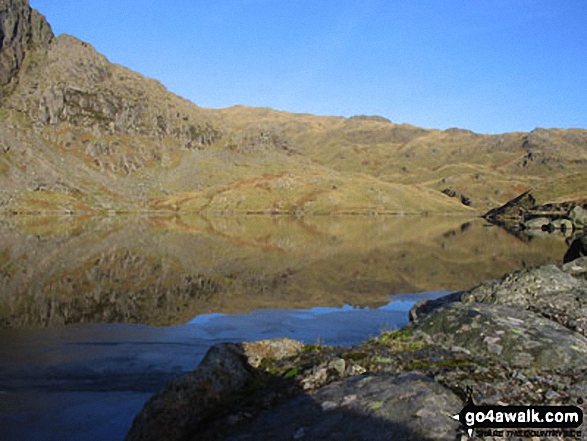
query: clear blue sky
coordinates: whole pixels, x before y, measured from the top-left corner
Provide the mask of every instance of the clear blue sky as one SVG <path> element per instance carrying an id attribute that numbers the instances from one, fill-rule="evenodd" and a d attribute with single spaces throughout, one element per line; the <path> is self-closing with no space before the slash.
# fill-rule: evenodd
<path id="1" fill-rule="evenodd" d="M 56 34 L 69 33 L 90 43 L 111 60 L 159 80 L 172 91 L 204 107 L 217 108 L 240 104 L 322 115 L 381 115 L 397 123 L 404 122 L 428 128 L 460 127 L 483 133 L 532 130 L 536 127 L 587 128 L 587 0 L 187 0 L 166 1 L 112 0 L 31 0 L 31 5 L 46 15 Z"/>

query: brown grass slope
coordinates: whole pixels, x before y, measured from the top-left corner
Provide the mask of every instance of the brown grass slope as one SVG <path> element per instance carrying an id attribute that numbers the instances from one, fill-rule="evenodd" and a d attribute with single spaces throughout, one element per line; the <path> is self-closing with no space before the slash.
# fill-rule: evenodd
<path id="1" fill-rule="evenodd" d="M 39 14 L 29 14 L 44 37 L 21 43 L 22 60 L 12 67 L 10 83 L 2 86 L 0 109 L 0 210 L 7 212 L 89 212 L 158 210 L 207 212 L 348 213 L 447 212 L 480 212 L 502 203 L 526 189 L 540 187 L 548 200 L 587 196 L 581 177 L 587 172 L 587 132 L 583 130 L 545 130 L 489 136 L 456 129 L 441 131 L 396 124 L 379 117 L 322 117 L 240 106 L 219 110 L 203 109 L 167 91 L 160 83 L 112 63 L 86 43 L 65 34 L 54 38 L 39 23 Z M 0 3 L 4 17 L 22 15 L 30 8 L 25 0 Z M 472 201 L 472 209 L 440 193 L 446 187 L 466 196 Z M 4 42 L 0 49 L 5 59 L 15 51 Z"/>

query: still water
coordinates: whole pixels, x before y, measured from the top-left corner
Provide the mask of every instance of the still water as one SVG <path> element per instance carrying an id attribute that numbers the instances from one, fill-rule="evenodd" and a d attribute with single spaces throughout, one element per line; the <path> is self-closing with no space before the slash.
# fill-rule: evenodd
<path id="1" fill-rule="evenodd" d="M 353 344 L 386 330 L 404 326 L 408 310 L 415 301 L 470 287 L 514 269 L 560 261 L 567 248 L 563 236 L 548 236 L 525 241 L 480 220 L 457 217 L 386 216 L 312 217 L 227 216 L 217 217 L 53 217 L 0 218 L 0 439 L 121 439 L 148 396 L 174 377 L 195 367 L 209 346 L 217 342 L 251 340 L 283 336 L 329 344 Z"/>

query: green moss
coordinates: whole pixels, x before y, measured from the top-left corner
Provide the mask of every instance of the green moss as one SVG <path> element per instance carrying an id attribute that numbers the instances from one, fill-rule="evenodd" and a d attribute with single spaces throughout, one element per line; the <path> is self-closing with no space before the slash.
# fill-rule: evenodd
<path id="1" fill-rule="evenodd" d="M 303 354 L 314 352 L 318 352 L 321 348 L 322 346 L 319 343 L 315 344 L 305 344 L 301 352 Z"/>
<path id="2" fill-rule="evenodd" d="M 411 336 L 411 332 L 401 329 L 403 330 L 398 330 L 384 333 L 376 339 L 377 343 L 386 344 L 393 341 L 407 341 Z"/>
<path id="3" fill-rule="evenodd" d="M 410 331 L 406 330 L 399 330 L 385 333 L 375 339 L 375 343 L 390 347 L 396 350 L 407 351 L 417 351 L 429 345 L 425 341 L 415 340 Z"/>
<path id="4" fill-rule="evenodd" d="M 264 358 L 260 363 L 258 367 L 258 370 L 267 374 L 275 376 L 283 376 L 287 374 L 291 371 L 298 368 L 293 368 L 293 369 L 288 366 L 276 366 L 272 360 Z M 292 376 L 297 374 L 297 373 L 292 375 Z"/>
<path id="5" fill-rule="evenodd" d="M 300 371 L 300 369 L 296 367 L 294 368 L 293 368 L 288 371 L 283 375 L 284 379 L 288 379 L 292 378 L 297 375 Z"/>
<path id="6" fill-rule="evenodd" d="M 370 409 L 373 410 L 377 410 L 383 407 L 384 403 L 380 401 L 376 401 L 378 402 L 375 402 L 370 405 Z"/>

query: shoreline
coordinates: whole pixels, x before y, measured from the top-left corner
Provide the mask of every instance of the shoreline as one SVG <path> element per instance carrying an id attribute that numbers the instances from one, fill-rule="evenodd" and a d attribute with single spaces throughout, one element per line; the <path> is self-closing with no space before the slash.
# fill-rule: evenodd
<path id="1" fill-rule="evenodd" d="M 587 257 L 560 266 L 548 265 L 510 273 L 499 279 L 487 281 L 472 289 L 414 306 L 410 313 L 412 321 L 405 327 L 350 347 L 326 347 L 282 339 L 239 344 L 226 344 L 213 347 L 196 370 L 174 381 L 152 397 L 135 420 L 126 440 L 175 439 L 277 439 L 325 439 L 324 427 L 329 426 L 328 433 L 353 433 L 361 439 L 455 439 L 466 434 L 462 425 L 447 416 L 460 412 L 467 398 L 467 387 L 472 388 L 475 405 L 579 405 L 585 411 L 584 396 L 587 391 L 587 372 L 584 362 L 587 356 Z"/>

